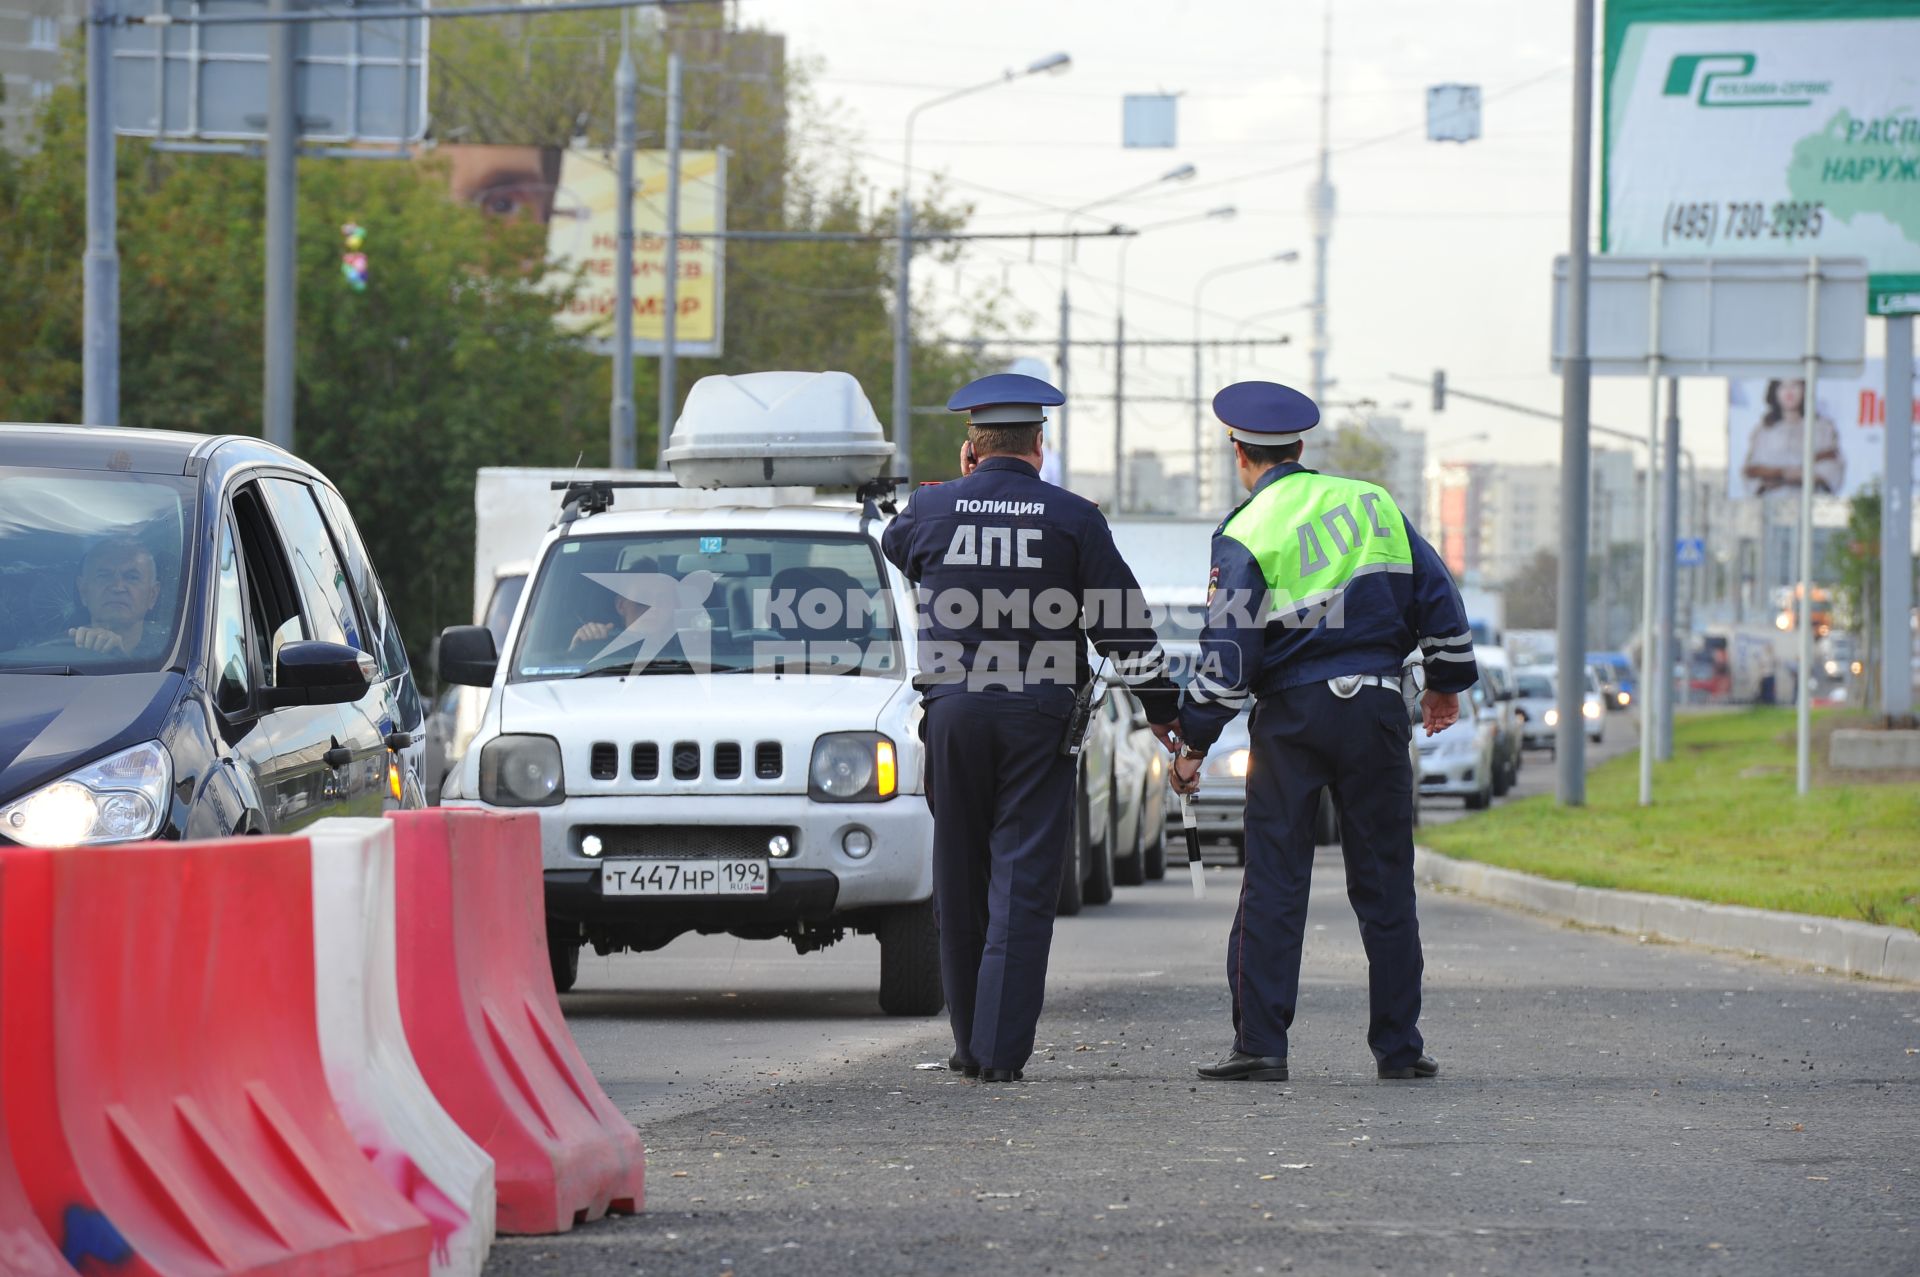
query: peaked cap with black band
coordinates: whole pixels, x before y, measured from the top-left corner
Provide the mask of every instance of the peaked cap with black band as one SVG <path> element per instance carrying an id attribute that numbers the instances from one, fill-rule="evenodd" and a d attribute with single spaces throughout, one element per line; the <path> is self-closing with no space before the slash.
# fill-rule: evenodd
<path id="1" fill-rule="evenodd" d="M 1041 424 L 1048 420 L 1044 408 L 1064 404 L 1064 393 L 1039 378 L 1017 373 L 996 373 L 977 379 L 958 390 L 948 401 L 947 408 L 951 411 L 968 413 L 970 424 L 986 428 Z"/>
<path id="2" fill-rule="evenodd" d="M 1319 407 L 1309 396 L 1288 386 L 1266 381 L 1243 381 L 1228 386 L 1216 393 L 1212 404 L 1215 415 L 1227 426 L 1229 435 L 1242 443 L 1257 446 L 1283 446 L 1296 442 L 1321 421 Z"/>

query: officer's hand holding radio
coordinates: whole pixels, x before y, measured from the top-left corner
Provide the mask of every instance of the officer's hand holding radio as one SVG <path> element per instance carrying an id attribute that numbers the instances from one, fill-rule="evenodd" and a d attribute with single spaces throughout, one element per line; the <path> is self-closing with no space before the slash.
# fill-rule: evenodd
<path id="1" fill-rule="evenodd" d="M 961 446 L 959 460 L 960 473 L 963 478 L 972 474 L 977 465 L 977 457 L 971 440 L 965 440 Z"/>

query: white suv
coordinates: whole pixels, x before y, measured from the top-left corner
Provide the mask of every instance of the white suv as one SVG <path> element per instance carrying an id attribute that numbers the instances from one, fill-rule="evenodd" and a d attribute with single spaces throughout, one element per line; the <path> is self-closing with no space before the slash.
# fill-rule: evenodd
<path id="1" fill-rule="evenodd" d="M 564 514 L 544 539 L 503 645 L 484 627 L 453 627 L 440 638 L 442 677 L 492 689 L 479 729 L 442 798 L 447 805 L 537 811 L 542 829 L 549 946 L 557 986 L 572 986 L 582 943 L 601 953 L 659 948 L 686 931 L 789 942 L 803 954 L 857 932 L 877 935 L 882 949 L 879 1002 L 888 1014 L 933 1015 L 944 1007 L 932 902 L 932 819 L 924 798 L 920 699 L 912 684 L 915 604 L 911 587 L 880 553 L 892 481 L 876 479 L 891 454 L 865 396 L 846 374 L 781 372 L 705 378 L 693 388 L 665 457 L 685 487 L 849 486 L 858 496 L 797 506 L 711 505 L 619 511 L 617 481 L 568 484 Z"/>
<path id="2" fill-rule="evenodd" d="M 932 1014 L 943 1007 L 931 903 L 931 818 L 923 797 L 919 699 L 909 682 L 911 589 L 878 551 L 884 517 L 851 502 L 800 507 L 737 507 L 592 513 L 556 527 L 543 542 L 525 596 L 490 671 L 491 634 L 482 627 L 456 627 L 441 637 L 442 673 L 458 682 L 486 675 L 492 690 L 482 722 L 443 800 L 447 805 L 536 810 L 541 820 L 550 944 L 557 985 L 570 986 L 583 941 L 602 953 L 655 949 L 688 931 L 790 941 L 803 954 L 856 932 L 877 934 L 882 945 L 881 1006 L 891 1014 Z"/>

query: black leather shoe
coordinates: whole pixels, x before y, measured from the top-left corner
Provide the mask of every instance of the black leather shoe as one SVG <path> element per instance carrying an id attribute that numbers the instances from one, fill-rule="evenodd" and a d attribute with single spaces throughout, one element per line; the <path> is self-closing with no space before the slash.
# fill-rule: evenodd
<path id="1" fill-rule="evenodd" d="M 1423 1054 L 1413 1064 L 1396 1068 L 1380 1067 L 1377 1076 L 1382 1080 L 1405 1080 L 1428 1079 L 1436 1077 L 1439 1071 L 1439 1064 L 1431 1057 Z"/>
<path id="2" fill-rule="evenodd" d="M 1024 1074 L 1022 1070 L 988 1069 L 980 1069 L 980 1081 L 988 1083 L 1009 1083 L 1023 1080 Z"/>
<path id="3" fill-rule="evenodd" d="M 949 1057 L 948 1067 L 951 1071 L 963 1073 L 967 1077 L 978 1077 L 981 1070 L 978 1064 L 963 1061 L 962 1057 L 956 1053 Z"/>
<path id="4" fill-rule="evenodd" d="M 1236 1050 L 1217 1064 L 1198 1068 L 1198 1073 L 1201 1077 L 1214 1080 L 1288 1081 L 1288 1065 L 1285 1057 L 1257 1056 Z"/>

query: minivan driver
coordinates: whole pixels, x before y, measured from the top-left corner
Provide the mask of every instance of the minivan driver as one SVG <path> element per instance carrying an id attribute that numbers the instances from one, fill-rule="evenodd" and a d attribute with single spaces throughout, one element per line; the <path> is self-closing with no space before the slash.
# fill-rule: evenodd
<path id="1" fill-rule="evenodd" d="M 159 585 L 153 556 L 138 542 L 125 538 L 112 538 L 94 545 L 83 558 L 76 583 L 80 599 L 89 616 L 86 624 L 67 629 L 67 636 L 75 646 L 92 652 L 137 657 L 157 655 L 167 639 L 158 627 L 148 625 L 148 618 L 159 599 Z"/>

